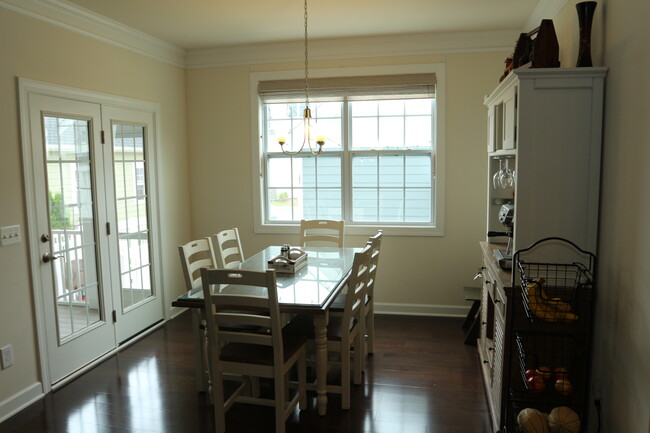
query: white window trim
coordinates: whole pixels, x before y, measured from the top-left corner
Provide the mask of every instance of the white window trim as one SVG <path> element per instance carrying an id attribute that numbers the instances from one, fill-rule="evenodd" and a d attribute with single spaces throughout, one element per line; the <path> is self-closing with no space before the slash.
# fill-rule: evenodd
<path id="1" fill-rule="evenodd" d="M 392 226 L 387 223 L 376 223 L 364 225 L 346 225 L 346 234 L 355 235 L 372 235 L 380 227 L 386 235 L 411 236 L 444 236 L 445 146 L 445 64 L 441 63 L 383 66 L 320 69 L 310 70 L 310 78 L 379 75 L 391 75 L 421 73 L 435 73 L 437 82 L 436 89 L 436 114 L 434 171 L 436 175 L 435 190 L 435 227 L 411 226 Z M 264 166 L 262 134 L 263 128 L 262 104 L 257 90 L 259 81 L 287 79 L 295 79 L 304 77 L 304 70 L 254 72 L 250 73 L 251 138 L 253 201 L 253 228 L 255 233 L 276 234 L 297 234 L 299 224 L 266 224 L 263 217 L 262 202 L 264 195 Z"/>

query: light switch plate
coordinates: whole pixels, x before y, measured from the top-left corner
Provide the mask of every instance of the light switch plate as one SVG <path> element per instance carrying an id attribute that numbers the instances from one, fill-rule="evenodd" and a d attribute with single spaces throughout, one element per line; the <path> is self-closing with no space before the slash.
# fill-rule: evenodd
<path id="1" fill-rule="evenodd" d="M 2 247 L 21 243 L 22 237 L 21 239 L 20 225 L 14 225 L 12 226 L 6 226 L 0 228 L 0 245 Z"/>
<path id="2" fill-rule="evenodd" d="M 13 365 L 14 360 L 13 359 L 13 349 L 11 345 L 8 345 L 1 348 L 0 347 L 0 351 L 1 357 L 0 358 L 2 366 L 2 369 L 5 369 Z"/>

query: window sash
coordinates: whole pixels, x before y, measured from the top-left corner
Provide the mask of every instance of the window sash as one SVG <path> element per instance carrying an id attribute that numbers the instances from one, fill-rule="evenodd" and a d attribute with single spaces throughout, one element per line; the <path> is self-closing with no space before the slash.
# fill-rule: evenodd
<path id="1" fill-rule="evenodd" d="M 278 152 L 264 154 L 264 161 L 265 172 L 264 181 L 264 219 L 266 224 L 294 224 L 301 219 L 314 219 L 319 218 L 339 220 L 343 218 L 344 212 L 344 181 L 343 168 L 344 152 L 334 152 L 319 155 L 317 159 L 309 154 L 302 154 L 291 157 Z M 318 170 L 327 169 L 327 164 L 335 160 L 338 160 L 338 179 L 334 178 L 324 182 L 318 179 Z M 340 204 L 338 212 L 318 212 L 320 205 L 332 200 L 332 191 L 338 191 L 338 200 Z M 270 178 L 275 170 L 272 166 L 273 161 L 284 161 L 284 167 L 278 167 L 285 179 L 278 181 Z M 313 181 L 305 181 L 306 175 L 313 169 Z M 306 203 L 316 208 L 316 212 L 309 212 L 310 206 L 305 206 Z M 302 209 L 293 205 L 297 202 L 303 205 Z M 291 214 L 291 218 L 282 218 L 286 214 Z M 282 193 L 287 195 L 281 198 Z"/>

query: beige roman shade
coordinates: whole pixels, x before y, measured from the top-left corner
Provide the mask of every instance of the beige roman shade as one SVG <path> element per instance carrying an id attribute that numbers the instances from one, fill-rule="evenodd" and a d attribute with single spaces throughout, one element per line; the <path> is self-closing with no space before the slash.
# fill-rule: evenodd
<path id="1" fill-rule="evenodd" d="M 318 78 L 309 78 L 309 85 L 310 101 L 318 101 L 341 100 L 345 97 L 349 100 L 357 100 L 405 98 L 435 98 L 436 76 L 432 73 L 417 74 L 387 75 L 340 77 Z M 258 92 L 261 99 L 264 103 L 285 103 L 300 102 L 305 100 L 305 78 L 300 79 L 260 81 L 258 85 Z"/>

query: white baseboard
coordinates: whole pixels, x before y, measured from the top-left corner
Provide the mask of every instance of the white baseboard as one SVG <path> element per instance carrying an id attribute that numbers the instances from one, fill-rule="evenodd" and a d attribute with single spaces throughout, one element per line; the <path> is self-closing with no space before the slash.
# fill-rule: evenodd
<path id="1" fill-rule="evenodd" d="M 415 304 L 381 303 L 375 303 L 375 314 L 405 315 L 424 316 L 449 317 L 466 317 L 469 311 L 470 306 L 446 305 Z"/>
<path id="2" fill-rule="evenodd" d="M 41 382 L 36 382 L 31 385 L 6 399 L 0 403 L 0 423 L 17 413 L 28 406 L 42 398 L 44 396 Z"/>
<path id="3" fill-rule="evenodd" d="M 175 307 L 171 307 L 168 311 L 168 320 L 174 319 L 182 313 L 186 311 L 187 311 L 188 308 Z"/>

